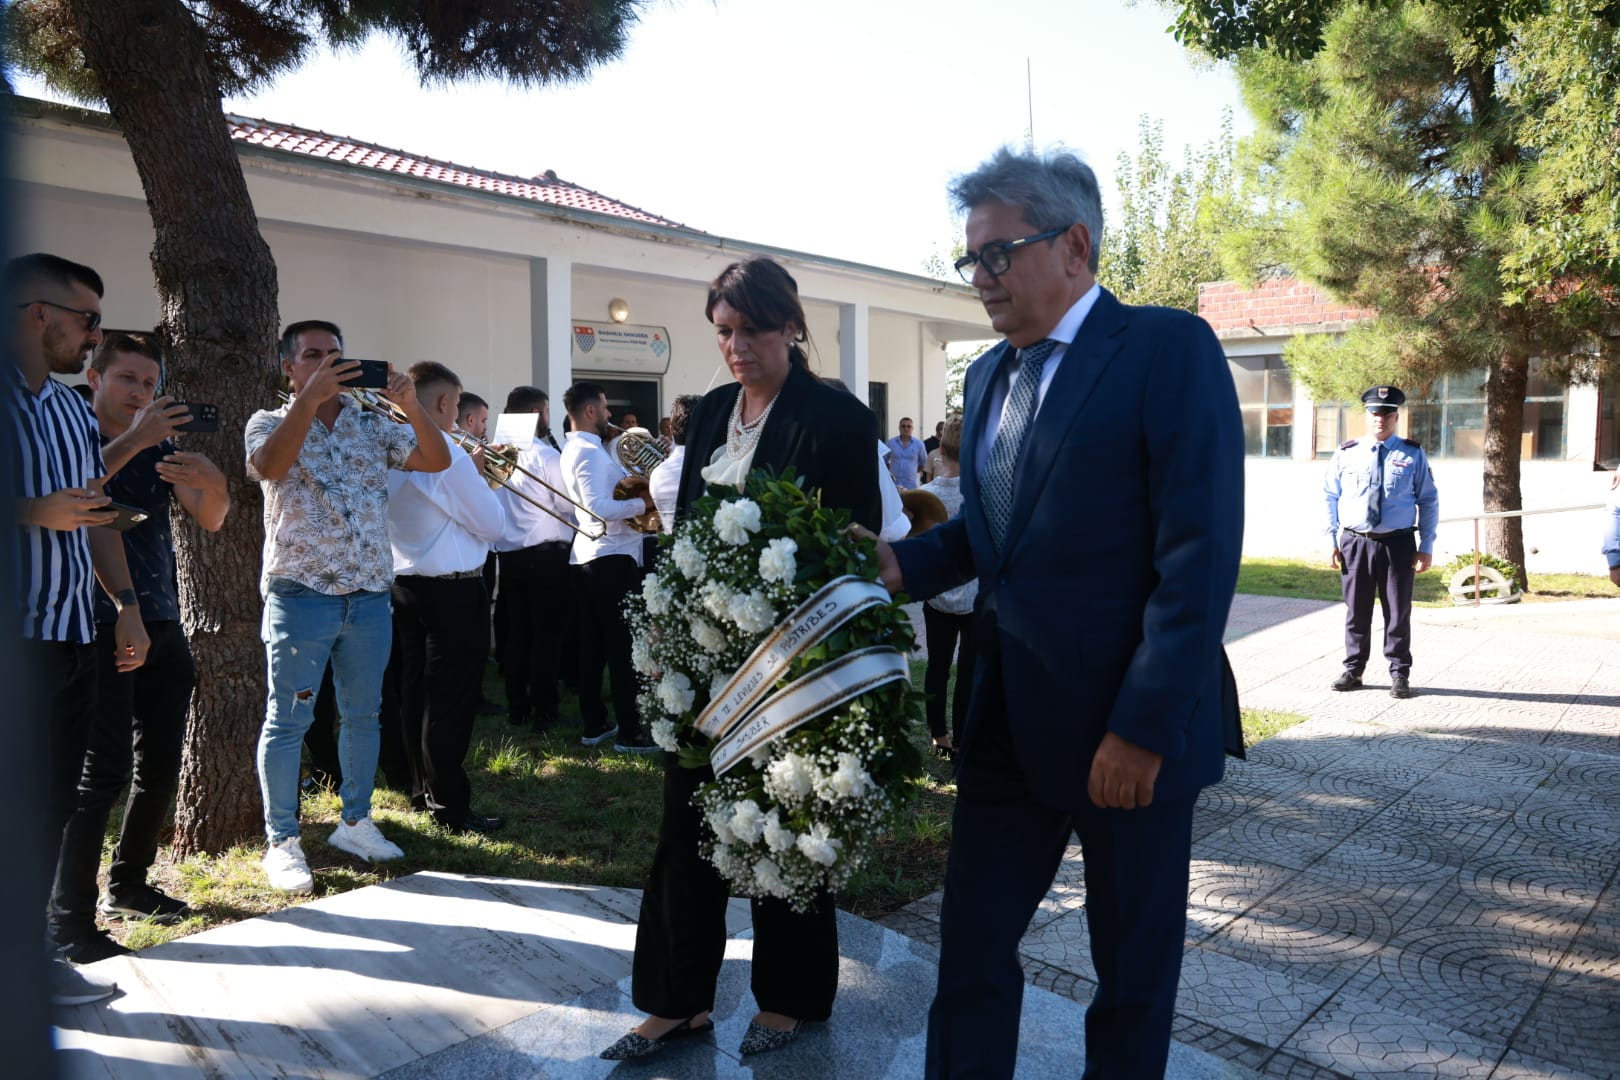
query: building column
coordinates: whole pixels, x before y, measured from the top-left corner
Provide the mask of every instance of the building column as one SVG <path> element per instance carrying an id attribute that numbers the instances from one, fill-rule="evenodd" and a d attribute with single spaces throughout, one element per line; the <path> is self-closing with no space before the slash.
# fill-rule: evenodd
<path id="1" fill-rule="evenodd" d="M 530 259 L 531 373 L 533 384 L 546 391 L 552 401 L 553 435 L 561 432 L 562 394 L 572 382 L 571 351 L 572 327 L 572 260 L 551 257 Z"/>
<path id="2" fill-rule="evenodd" d="M 919 380 L 920 394 L 919 415 L 916 419 L 918 437 L 926 439 L 933 436 L 935 424 L 946 419 L 945 399 L 946 347 L 923 323 L 918 325 L 920 367 Z"/>
<path id="3" fill-rule="evenodd" d="M 839 303 L 839 337 L 840 355 L 839 376 L 853 393 L 863 402 L 869 402 L 870 359 L 869 330 L 869 307 L 865 302 Z"/>

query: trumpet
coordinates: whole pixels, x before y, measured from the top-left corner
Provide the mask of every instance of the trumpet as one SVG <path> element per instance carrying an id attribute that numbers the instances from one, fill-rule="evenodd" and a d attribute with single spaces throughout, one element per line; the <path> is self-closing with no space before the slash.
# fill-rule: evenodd
<path id="1" fill-rule="evenodd" d="M 489 446 L 463 430 L 456 428 L 447 433 L 458 446 L 470 455 L 483 451 L 483 476 L 492 488 L 502 487 L 531 505 L 590 539 L 600 539 L 607 529 L 607 522 L 586 507 L 572 500 L 567 494 L 518 464 L 516 453 L 510 449 Z M 596 532 L 585 530 L 569 517 L 559 513 L 515 487 L 510 481 L 513 473 L 520 473 L 596 522 Z M 349 387 L 345 392 L 362 408 L 395 423 L 410 424 L 409 418 L 397 404 L 371 388 Z M 278 391 L 278 401 L 283 404 L 291 402 L 291 395 L 285 391 Z"/>
<path id="2" fill-rule="evenodd" d="M 644 429 L 627 429 L 608 423 L 608 428 L 617 433 L 616 460 L 630 475 L 616 484 L 612 496 L 617 499 L 639 498 L 645 492 L 648 478 L 653 469 L 664 462 L 666 456 L 664 452 Z M 661 531 L 661 521 L 657 509 L 650 509 L 625 521 L 635 531 L 646 534 L 655 534 Z"/>

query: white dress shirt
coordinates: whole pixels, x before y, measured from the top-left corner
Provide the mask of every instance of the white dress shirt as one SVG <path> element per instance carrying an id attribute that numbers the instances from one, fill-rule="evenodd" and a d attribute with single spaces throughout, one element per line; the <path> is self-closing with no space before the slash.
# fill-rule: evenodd
<path id="1" fill-rule="evenodd" d="M 883 441 L 879 439 L 877 467 L 879 488 L 882 504 L 883 526 L 879 534 L 879 539 L 890 543 L 905 538 L 911 527 L 911 522 L 904 512 L 904 507 L 898 486 L 887 463 L 891 448 Z"/>
<path id="2" fill-rule="evenodd" d="M 661 531 L 667 533 L 673 532 L 685 451 L 685 445 L 675 445 L 668 452 L 664 462 L 652 470 L 649 479 L 649 488 L 660 517 Z"/>
<path id="3" fill-rule="evenodd" d="M 641 499 L 622 500 L 613 499 L 613 487 L 628 474 L 610 458 L 596 433 L 568 432 L 561 455 L 561 465 L 567 493 L 578 504 L 586 507 L 608 523 L 606 532 L 599 540 L 581 532 L 574 537 L 570 560 L 571 564 L 581 564 L 612 555 L 629 555 L 641 566 L 643 537 L 623 522 L 642 513 L 647 509 Z"/>
<path id="4" fill-rule="evenodd" d="M 403 472 L 392 469 L 388 474 L 388 529 L 395 575 L 434 577 L 483 569 L 489 546 L 501 536 L 506 526 L 506 512 L 469 455 L 447 435 L 443 435 L 450 448 L 451 466 L 440 472 Z"/>
<path id="5" fill-rule="evenodd" d="M 1100 296 L 1100 286 L 1095 284 L 1070 308 L 1046 338 L 1058 343 L 1043 363 L 1034 412 L 1036 417 L 1069 345 Z M 990 389 L 990 401 L 986 428 L 983 438 L 973 449 L 975 474 L 981 477 L 1003 419 L 1011 388 L 1019 377 L 1019 362 L 1004 355 L 1003 362 L 1011 374 L 1005 380 L 997 373 Z"/>
<path id="6" fill-rule="evenodd" d="M 494 546 L 497 552 L 511 552 L 550 542 L 570 542 L 575 534 L 573 529 L 519 495 L 526 496 L 567 520 L 575 520 L 574 508 L 559 492 L 565 491 L 560 452 L 537 438 L 532 445 L 518 452 L 517 465 L 554 488 L 555 493 L 520 471 L 514 471 L 507 484 L 498 494 L 507 512 L 508 528 Z"/>

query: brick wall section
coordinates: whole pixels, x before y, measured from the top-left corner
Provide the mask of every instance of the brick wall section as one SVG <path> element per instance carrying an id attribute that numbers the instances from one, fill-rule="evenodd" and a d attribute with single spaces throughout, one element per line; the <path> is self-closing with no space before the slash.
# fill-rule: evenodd
<path id="1" fill-rule="evenodd" d="M 1334 302 L 1317 288 L 1295 279 L 1278 279 L 1265 282 L 1255 289 L 1247 290 L 1232 282 L 1205 283 L 1199 287 L 1198 313 L 1218 332 L 1251 328 L 1251 324 L 1261 330 L 1276 328 L 1298 328 L 1318 324 L 1339 324 L 1373 317 L 1376 312 Z"/>

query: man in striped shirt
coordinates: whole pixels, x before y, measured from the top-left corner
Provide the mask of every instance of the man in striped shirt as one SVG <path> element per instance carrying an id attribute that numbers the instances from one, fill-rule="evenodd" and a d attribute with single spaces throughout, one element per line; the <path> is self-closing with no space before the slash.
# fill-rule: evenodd
<path id="1" fill-rule="evenodd" d="M 50 850 L 59 849 L 64 826 L 75 809 L 96 691 L 93 603 L 96 578 L 115 600 L 114 655 L 119 671 L 134 670 L 144 662 L 148 640 L 118 531 L 103 527 L 115 518 L 101 489 L 104 471 L 95 419 L 85 399 L 51 376 L 80 374 L 90 351 L 100 342 L 102 281 L 96 271 L 53 255 L 35 253 L 9 261 L 5 280 L 13 314 L 12 369 L 7 376 L 6 406 L 12 415 L 4 427 L 12 441 L 23 659 L 50 700 L 47 826 Z M 109 979 L 80 972 L 58 956 L 51 967 L 53 1001 L 76 1005 L 109 996 L 116 988 Z"/>

